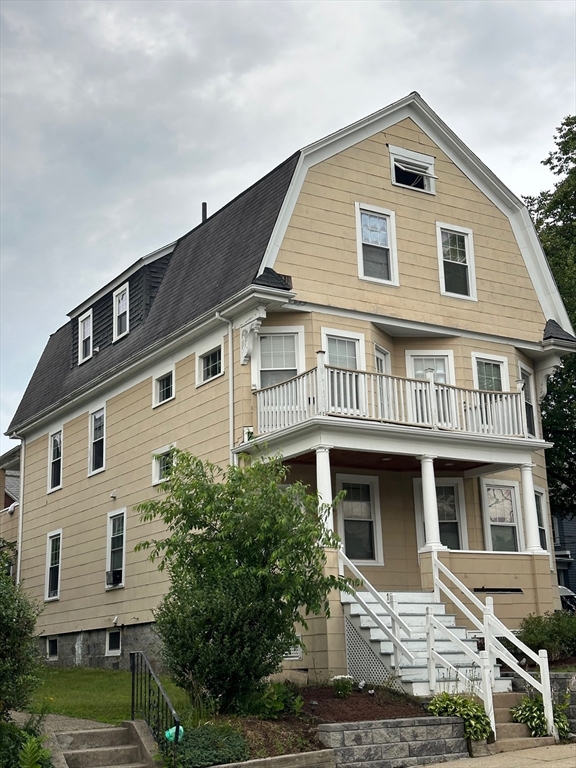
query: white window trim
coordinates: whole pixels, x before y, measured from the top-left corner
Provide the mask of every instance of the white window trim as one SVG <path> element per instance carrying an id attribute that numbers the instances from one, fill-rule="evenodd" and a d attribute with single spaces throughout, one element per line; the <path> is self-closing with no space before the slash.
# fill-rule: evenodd
<path id="1" fill-rule="evenodd" d="M 447 384 L 454 386 L 456 383 L 454 359 L 454 353 L 452 349 L 428 349 L 418 350 L 409 349 L 405 350 L 406 372 L 407 378 L 415 378 L 414 369 L 414 357 L 447 357 Z"/>
<path id="2" fill-rule="evenodd" d="M 94 476 L 106 470 L 106 440 L 107 436 L 106 421 L 106 404 L 104 403 L 89 411 L 89 435 L 88 458 L 88 476 Z M 104 417 L 103 424 L 104 428 L 103 443 L 103 466 L 92 471 L 93 432 L 93 416 L 101 410 L 103 411 Z"/>
<path id="3" fill-rule="evenodd" d="M 371 498 L 373 506 L 374 542 L 375 560 L 352 560 L 356 565 L 384 565 L 381 512 L 379 493 L 379 481 L 378 476 L 372 475 L 340 474 L 336 474 L 336 482 L 337 494 L 342 490 L 343 483 L 360 483 L 369 484 L 371 488 Z M 341 537 L 344 549 L 345 547 L 344 518 L 342 504 L 339 504 L 337 513 L 339 533 Z"/>
<path id="4" fill-rule="evenodd" d="M 48 447 L 48 461 L 47 484 L 47 495 L 63 488 L 63 463 L 64 453 L 63 426 L 58 426 L 60 427 L 49 432 Z M 52 437 L 61 432 L 61 454 L 60 477 L 60 484 L 57 486 L 51 487 L 52 469 Z"/>
<path id="5" fill-rule="evenodd" d="M 375 368 L 377 372 L 376 360 L 379 358 L 383 361 L 383 373 L 389 375 L 391 374 L 391 356 L 390 351 L 386 349 L 378 343 L 374 343 L 374 352 Z"/>
<path id="6" fill-rule="evenodd" d="M 127 528 L 126 524 L 127 520 L 126 508 L 121 508 L 108 513 L 107 518 L 106 560 L 106 564 L 105 573 L 111 569 L 111 549 L 112 527 L 112 518 L 123 515 L 124 519 L 122 574 L 122 583 L 115 585 L 110 585 L 106 584 L 106 574 L 104 578 L 105 587 L 106 591 L 119 589 L 125 587 L 126 573 L 126 538 Z"/>
<path id="7" fill-rule="evenodd" d="M 253 389 L 260 389 L 260 368 L 261 364 L 260 343 L 260 336 L 279 335 L 296 335 L 295 347 L 296 355 L 296 365 L 297 375 L 305 372 L 305 330 L 303 325 L 295 325 L 293 326 L 262 326 L 259 331 L 253 350 L 251 359 L 252 363 L 251 368 L 251 383 Z"/>
<path id="8" fill-rule="evenodd" d="M 326 354 L 326 364 L 329 364 L 328 359 L 328 337 L 342 338 L 357 341 L 357 358 L 358 370 L 362 371 L 366 370 L 365 335 L 360 332 L 354 332 L 331 328 L 321 327 L 321 339 L 322 349 Z"/>
<path id="9" fill-rule="evenodd" d="M 487 491 L 488 486 L 512 487 L 514 494 L 514 501 L 517 518 L 517 526 L 518 552 L 521 553 L 525 551 L 523 523 L 523 510 L 520 502 L 519 483 L 516 481 L 480 478 L 481 482 L 482 513 L 485 545 L 485 551 L 493 551 L 488 508 Z"/>
<path id="10" fill-rule="evenodd" d="M 62 568 L 62 561 L 63 543 L 62 528 L 49 532 L 46 539 L 46 556 L 45 579 L 44 601 L 49 602 L 58 601 L 60 598 L 61 574 Z M 51 551 L 51 540 L 56 537 L 60 537 L 60 555 L 58 571 L 58 587 L 57 596 L 48 597 L 49 583 L 50 559 Z"/>
<path id="11" fill-rule="evenodd" d="M 125 283 L 113 292 L 113 343 L 127 335 L 129 333 L 130 317 L 129 288 L 129 283 Z M 117 304 L 116 297 L 120 294 L 126 290 L 126 302 L 127 306 L 126 317 L 126 330 L 121 334 L 117 334 L 117 321 L 118 317 L 117 308 Z"/>
<path id="12" fill-rule="evenodd" d="M 457 487 L 457 500 L 458 504 L 457 508 L 459 529 L 461 542 L 461 548 L 458 550 L 453 550 L 459 552 L 468 550 L 469 545 L 468 536 L 466 507 L 465 503 L 464 482 L 463 478 L 459 477 L 441 477 L 435 476 L 435 486 L 451 485 Z M 417 541 L 418 551 L 425 545 L 424 519 L 423 512 L 422 478 L 413 478 Z"/>
<path id="13" fill-rule="evenodd" d="M 527 435 L 536 439 L 540 437 L 539 420 L 539 411 L 535 383 L 535 373 L 533 369 L 521 361 L 518 361 L 518 379 L 522 381 L 521 376 L 523 372 L 529 375 L 529 379 L 530 391 L 532 399 L 532 405 L 534 412 L 534 435 Z"/>
<path id="14" fill-rule="evenodd" d="M 474 252 L 473 233 L 472 229 L 456 225 L 436 221 L 437 248 L 439 268 L 440 290 L 441 294 L 449 297 L 471 301 L 477 301 L 477 295 Z M 451 231 L 465 235 L 466 243 L 466 255 L 468 271 L 468 279 L 469 295 L 464 295 L 447 291 L 445 285 L 444 264 L 441 234 L 442 230 Z"/>
<path id="15" fill-rule="evenodd" d="M 152 485 L 154 486 L 162 484 L 166 478 L 159 478 L 160 465 L 158 457 L 167 454 L 171 449 L 176 447 L 176 442 L 174 442 L 163 446 L 152 452 Z"/>
<path id="16" fill-rule="evenodd" d="M 390 157 L 391 175 L 391 181 L 392 185 L 411 190 L 421 193 L 435 195 L 436 191 L 435 186 L 436 179 L 434 166 L 435 162 L 435 157 L 392 145 L 388 145 Z M 404 161 L 410 165 L 415 164 L 422 166 L 425 173 L 429 180 L 430 189 L 421 189 L 396 182 L 394 166 L 396 160 L 401 163 Z"/>
<path id="17" fill-rule="evenodd" d="M 224 350 L 223 343 L 219 343 L 196 355 L 196 389 L 225 375 L 224 360 Z M 203 358 L 217 350 L 220 349 L 221 353 L 221 369 L 219 373 L 206 379 L 203 378 Z"/>
<path id="18" fill-rule="evenodd" d="M 105 656 L 110 657 L 121 656 L 122 652 L 122 633 L 121 629 L 117 627 L 113 627 L 106 630 L 106 645 Z M 120 648 L 117 650 L 109 650 L 109 637 L 112 632 L 116 633 L 117 632 L 119 633 L 120 641 Z"/>
<path id="19" fill-rule="evenodd" d="M 541 500 L 541 509 L 546 540 L 547 545 L 546 550 L 548 552 L 550 560 L 550 571 L 554 570 L 555 553 L 554 540 L 550 526 L 550 517 L 546 489 L 535 485 L 534 488 L 535 495 L 539 496 Z"/>
<path id="20" fill-rule="evenodd" d="M 501 373 L 503 392 L 510 392 L 509 369 L 508 357 L 474 351 L 471 353 L 472 363 L 473 383 L 474 389 L 479 390 L 479 386 L 477 362 L 480 361 L 496 362 L 501 364 Z"/>
<path id="21" fill-rule="evenodd" d="M 355 202 L 356 234 L 358 270 L 359 279 L 367 281 L 392 286 L 399 286 L 399 276 L 396 237 L 395 212 L 391 210 L 364 203 Z M 361 216 L 362 211 L 375 213 L 386 216 L 389 221 L 389 248 L 390 280 L 384 280 L 377 278 L 364 275 Z"/>
<path id="22" fill-rule="evenodd" d="M 173 364 L 160 370 L 160 372 L 152 376 L 152 408 L 156 408 L 165 404 L 175 399 L 176 392 L 175 365 Z M 159 399 L 159 380 L 168 375 L 168 374 L 172 374 L 172 396 L 161 401 Z"/>
<path id="23" fill-rule="evenodd" d="M 93 346 L 94 335 L 93 310 L 90 309 L 78 318 L 78 366 L 90 359 L 93 355 L 94 345 Z M 82 351 L 83 347 L 82 340 L 82 322 L 89 317 L 90 319 L 90 327 L 91 331 L 90 336 L 90 354 L 85 357 L 82 357 Z"/>
<path id="24" fill-rule="evenodd" d="M 59 646 L 58 639 L 58 635 L 51 635 L 46 637 L 46 659 L 49 661 L 58 661 L 58 650 L 56 655 L 50 655 L 49 650 L 49 641 L 53 640 L 57 640 L 57 647 Z"/>

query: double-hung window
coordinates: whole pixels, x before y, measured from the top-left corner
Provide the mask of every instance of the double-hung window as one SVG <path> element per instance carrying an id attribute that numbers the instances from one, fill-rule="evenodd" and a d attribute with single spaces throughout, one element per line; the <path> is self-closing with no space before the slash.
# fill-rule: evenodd
<path id="1" fill-rule="evenodd" d="M 547 551 L 549 550 L 546 524 L 545 519 L 544 496 L 543 491 L 535 491 L 535 502 L 538 525 L 540 544 L 543 550 Z"/>
<path id="2" fill-rule="evenodd" d="M 125 548 L 125 523 L 126 515 L 125 510 L 117 512 L 113 512 L 108 515 L 107 554 L 106 585 L 107 588 L 124 586 Z"/>
<path id="3" fill-rule="evenodd" d="M 105 463 L 105 408 L 100 409 L 90 414 L 90 457 L 89 472 L 94 473 L 104 469 Z"/>
<path id="4" fill-rule="evenodd" d="M 62 487 L 62 430 L 60 430 L 49 435 L 49 477 L 48 490 L 52 491 Z"/>
<path id="5" fill-rule="evenodd" d="M 260 387 L 263 388 L 279 384 L 296 376 L 298 372 L 297 357 L 297 333 L 276 333 L 268 335 L 264 333 L 259 337 L 260 349 Z"/>
<path id="6" fill-rule="evenodd" d="M 61 553 L 62 531 L 58 530 L 48 534 L 47 539 L 46 587 L 45 590 L 45 600 L 48 601 L 59 599 L 60 583 Z"/>
<path id="7" fill-rule="evenodd" d="M 473 230 L 453 225 L 436 222 L 438 252 L 441 293 L 453 297 L 476 300 L 476 286 L 474 259 Z"/>
<path id="8" fill-rule="evenodd" d="M 391 184 L 417 190 L 431 194 L 435 194 L 435 182 L 437 178 L 434 174 L 435 157 L 392 145 L 388 145 L 391 163 Z"/>
<path id="9" fill-rule="evenodd" d="M 163 446 L 153 453 L 152 460 L 152 484 L 156 485 L 166 480 L 170 474 L 173 462 L 170 451 L 175 447 L 175 442 L 169 445 Z"/>
<path id="10" fill-rule="evenodd" d="M 526 423 L 528 435 L 532 437 L 536 436 L 535 397 L 532 372 L 524 366 L 520 364 L 520 376 L 523 386 L 523 391 L 525 403 Z"/>
<path id="11" fill-rule="evenodd" d="M 346 495 L 340 505 L 338 512 L 340 530 L 343 538 L 346 555 L 353 561 L 371 563 L 383 563 L 382 550 L 382 542 L 378 486 L 378 481 L 376 477 L 360 475 L 337 475 L 337 482 L 338 492 L 344 491 Z"/>
<path id="12" fill-rule="evenodd" d="M 174 368 L 163 372 L 160 375 L 153 377 L 153 407 L 159 406 L 168 401 L 172 400 L 175 396 L 175 377 Z"/>
<path id="13" fill-rule="evenodd" d="M 201 356 L 202 378 L 203 383 L 220 375 L 222 371 L 222 356 L 221 345 L 215 349 Z"/>
<path id="14" fill-rule="evenodd" d="M 113 297 L 113 340 L 115 341 L 125 335 L 129 332 L 129 285 L 125 284 L 114 292 Z"/>
<path id="15" fill-rule="evenodd" d="M 93 319 L 92 308 L 86 313 L 79 317 L 78 326 L 79 331 L 78 346 L 78 362 L 80 364 L 92 357 L 93 351 Z"/>
<path id="16" fill-rule="evenodd" d="M 468 540 L 466 514 L 464 496 L 464 483 L 462 478 L 441 478 L 437 477 L 435 481 L 440 535 L 440 542 L 450 550 L 468 549 Z M 420 478 L 415 478 L 414 484 L 416 519 L 418 547 L 423 547 L 426 540 L 426 533 L 423 513 L 422 482 Z"/>
<path id="17" fill-rule="evenodd" d="M 398 276 L 395 229 L 395 215 L 393 211 L 364 204 L 356 203 L 357 249 L 359 274 L 360 278 L 394 285 L 398 285 Z"/>
<path id="18" fill-rule="evenodd" d="M 487 544 L 487 548 L 493 551 L 519 551 L 521 547 L 518 490 L 517 483 L 500 483 L 483 480 L 483 497 L 485 512 L 485 529 Z"/>

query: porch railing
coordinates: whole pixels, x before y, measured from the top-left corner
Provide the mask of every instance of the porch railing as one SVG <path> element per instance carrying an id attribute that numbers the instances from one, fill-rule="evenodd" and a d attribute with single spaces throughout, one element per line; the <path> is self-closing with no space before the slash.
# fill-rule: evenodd
<path id="1" fill-rule="evenodd" d="M 373 586 L 344 553 L 340 548 L 338 554 L 340 575 L 344 574 L 344 568 L 348 569 L 357 579 L 361 580 L 363 589 L 371 595 L 375 603 L 381 607 L 391 620 L 391 627 L 387 626 L 380 615 L 373 610 L 372 604 L 366 601 L 359 592 L 355 591 L 354 598 L 376 625 L 392 643 L 396 671 L 398 671 L 401 658 L 405 657 L 410 663 L 414 663 L 414 656 L 402 641 L 399 635 L 399 629 L 403 631 L 408 639 L 413 635 L 410 628 L 399 615 L 391 604 Z"/>
<path id="2" fill-rule="evenodd" d="M 256 392 L 258 424 L 258 434 L 265 434 L 297 424 L 318 415 L 347 417 L 477 434 L 522 437 L 527 435 L 525 400 L 523 392 L 496 392 L 467 389 L 434 382 L 431 377 L 424 379 L 403 378 L 382 373 L 370 373 L 324 365 L 324 353 L 318 353 L 318 366 L 287 381 Z"/>
<path id="3" fill-rule="evenodd" d="M 532 687 L 542 695 L 545 717 L 549 734 L 558 739 L 557 729 L 554 725 L 552 696 L 547 652 L 543 649 L 536 654 L 516 637 L 494 614 L 492 597 L 486 597 L 486 604 L 482 603 L 440 560 L 437 551 L 432 551 L 432 564 L 435 599 L 439 601 L 441 592 L 465 615 L 484 638 L 485 650 L 477 654 L 459 640 L 448 628 L 443 625 L 429 612 L 427 618 L 427 628 L 429 667 L 429 682 L 431 691 L 435 691 L 438 683 L 435 672 L 435 662 L 455 673 L 462 679 L 462 673 L 453 666 L 435 650 L 435 631 L 439 632 L 456 644 L 480 670 L 480 680 L 472 681 L 473 690 L 482 698 L 494 732 L 496 734 L 493 700 L 494 675 L 493 671 L 497 658 L 503 661 Z M 539 680 L 521 667 L 510 651 L 503 644 L 499 638 L 504 638 L 516 647 L 539 667 Z M 459 590 L 467 601 L 476 609 L 480 616 L 476 614 L 458 597 L 453 588 Z M 447 578 L 451 585 L 449 586 L 442 580 L 441 575 Z"/>
<path id="4" fill-rule="evenodd" d="M 176 766 L 176 759 L 181 728 L 180 719 L 151 666 L 144 652 L 130 652 L 131 687 L 131 720 L 140 717 L 146 721 L 159 748 L 166 759 L 172 766 Z M 168 738 L 167 734 L 172 735 L 172 739 Z"/>

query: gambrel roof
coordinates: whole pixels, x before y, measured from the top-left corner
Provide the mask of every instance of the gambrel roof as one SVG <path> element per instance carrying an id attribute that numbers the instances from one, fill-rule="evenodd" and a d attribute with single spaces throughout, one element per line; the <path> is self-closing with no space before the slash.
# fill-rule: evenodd
<path id="1" fill-rule="evenodd" d="M 403 99 L 297 152 L 198 226 L 177 241 L 174 248 L 162 250 L 165 266 L 155 294 L 149 300 L 139 325 L 116 344 L 109 344 L 80 366 L 72 353 L 77 333 L 78 311 L 74 311 L 70 321 L 51 336 L 8 430 L 12 432 L 26 427 L 56 408 L 70 401 L 94 382 L 104 380 L 134 361 L 157 349 L 195 322 L 250 286 L 279 291 L 290 291 L 289 279 L 274 272 L 276 257 L 306 174 L 310 167 L 407 117 L 415 122 L 509 219 L 548 324 L 543 339 L 570 343 L 575 342 L 569 320 L 525 206 L 460 140 L 415 92 Z M 104 288 L 93 299 L 102 300 Z M 90 306 L 87 300 L 77 310 Z M 106 295 L 111 300 L 111 288 Z"/>

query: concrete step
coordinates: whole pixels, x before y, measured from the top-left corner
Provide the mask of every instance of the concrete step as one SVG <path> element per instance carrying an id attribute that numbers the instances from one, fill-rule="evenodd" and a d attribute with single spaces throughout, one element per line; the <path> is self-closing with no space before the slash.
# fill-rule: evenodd
<path id="1" fill-rule="evenodd" d="M 506 708 L 509 709 L 519 704 L 524 695 L 522 692 L 509 692 L 504 694 L 495 694 L 493 698 L 493 705 L 495 709 L 502 709 Z"/>
<path id="2" fill-rule="evenodd" d="M 78 750 L 83 750 L 101 747 L 108 747 L 124 745 L 128 744 L 128 729 L 120 727 L 107 728 L 59 733 L 56 736 L 58 742 L 63 750 L 69 751 Z"/>
<path id="3" fill-rule="evenodd" d="M 492 746 L 495 753 L 500 753 L 528 749 L 532 749 L 537 747 L 550 746 L 554 745 L 555 741 L 553 737 L 527 737 L 525 738 L 517 738 L 503 739 L 497 738 L 496 742 Z"/>
<path id="4" fill-rule="evenodd" d="M 115 768 L 137 763 L 139 759 L 139 752 L 138 747 L 131 745 L 120 745 L 75 750 L 71 751 L 63 750 L 63 754 L 65 758 L 69 768 L 102 768 L 102 766 L 115 766 Z"/>
<path id="5" fill-rule="evenodd" d="M 506 707 L 498 708 L 495 707 L 494 710 L 496 724 L 503 723 L 512 723 L 512 716 L 510 712 L 510 709 Z"/>
<path id="6" fill-rule="evenodd" d="M 530 731 L 526 725 L 522 723 L 514 723 L 511 722 L 507 723 L 497 723 L 496 725 L 497 735 L 498 739 L 508 739 L 531 738 L 531 735 Z"/>

